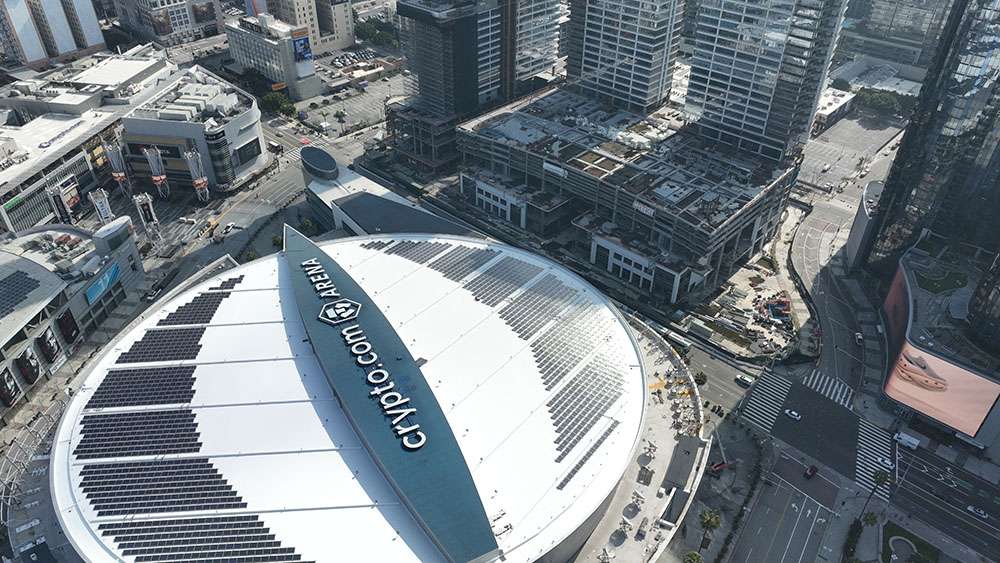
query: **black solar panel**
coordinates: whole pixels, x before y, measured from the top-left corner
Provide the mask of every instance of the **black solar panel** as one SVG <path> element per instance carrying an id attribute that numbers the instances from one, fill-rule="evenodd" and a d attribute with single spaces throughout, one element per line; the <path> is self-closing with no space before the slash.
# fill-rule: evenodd
<path id="1" fill-rule="evenodd" d="M 385 250 L 386 254 L 399 256 L 420 264 L 424 264 L 437 256 L 452 246 L 448 243 L 425 241 L 403 241 Z"/>
<path id="2" fill-rule="evenodd" d="M 389 246 L 393 244 L 396 240 L 377 240 L 371 241 L 361 244 L 361 248 L 376 250 L 380 250 Z"/>
<path id="3" fill-rule="evenodd" d="M 205 327 L 189 328 L 148 330 L 142 338 L 134 343 L 128 351 L 120 355 L 117 364 L 165 361 L 188 360 L 196 358 L 201 348 L 200 340 L 205 331 Z"/>
<path id="4" fill-rule="evenodd" d="M 541 272 L 542 268 L 513 257 L 506 256 L 464 285 L 465 287 L 479 301 L 489 306 L 495 306 Z"/>
<path id="5" fill-rule="evenodd" d="M 87 414 L 81 420 L 82 437 L 73 454 L 79 459 L 86 459 L 156 455 L 199 452 L 201 444 L 194 412 L 189 409 L 163 411 L 141 411 L 107 414 Z"/>
<path id="6" fill-rule="evenodd" d="M 429 267 L 442 273 L 445 278 L 457 281 L 487 263 L 497 255 L 499 251 L 487 248 L 477 248 L 460 246 L 454 248 L 429 264 Z"/>
<path id="7" fill-rule="evenodd" d="M 0 318 L 4 317 L 16 310 L 32 291 L 40 287 L 40 282 L 23 271 L 19 270 L 8 275 L 0 280 Z"/>
<path id="8" fill-rule="evenodd" d="M 194 394 L 194 373 L 197 366 L 170 366 L 166 367 L 119 369 L 109 371 L 86 405 L 87 409 L 182 403 L 190 403 Z"/>
<path id="9" fill-rule="evenodd" d="M 555 462 L 561 462 L 597 422 L 624 393 L 624 374 L 619 367 L 598 356 L 592 360 L 552 397 L 547 404 L 557 435 L 555 443 L 558 453 Z"/>
<path id="10" fill-rule="evenodd" d="M 227 292 L 211 292 L 197 295 L 188 303 L 179 307 L 174 311 L 158 322 L 158 326 L 187 325 L 207 324 L 211 321 L 223 300 L 231 294 Z"/>
<path id="11" fill-rule="evenodd" d="M 593 350 L 598 349 L 610 338 L 612 325 L 606 318 L 600 314 L 600 309 L 587 302 L 575 306 L 560 317 L 559 322 L 552 325 L 538 338 L 531 342 L 532 350 L 544 384 L 547 390 L 551 390 L 570 372 L 586 358 Z"/>
<path id="12" fill-rule="evenodd" d="M 245 503 L 207 458 L 191 458 L 98 464 L 87 464 L 81 471 L 80 489 L 99 517 L 133 514 L 141 514 L 204 510 L 238 509 L 247 508 Z"/>
<path id="13" fill-rule="evenodd" d="M 554 274 L 547 274 L 516 297 L 509 303 L 499 310 L 499 315 L 519 337 L 528 341 L 535 333 L 573 304 L 582 302 L 576 290 L 565 285 Z"/>
<path id="14" fill-rule="evenodd" d="M 619 424 L 618 420 L 613 420 L 609 426 L 595 442 L 591 446 L 584 455 L 573 467 L 561 481 L 557 486 L 557 489 L 562 490 L 572 479 L 607 439 Z"/>
<path id="15" fill-rule="evenodd" d="M 235 286 L 242 282 L 245 276 L 241 275 L 240 276 L 229 278 L 223 281 L 217 286 L 209 288 L 211 290 L 231 290 L 235 288 Z"/>

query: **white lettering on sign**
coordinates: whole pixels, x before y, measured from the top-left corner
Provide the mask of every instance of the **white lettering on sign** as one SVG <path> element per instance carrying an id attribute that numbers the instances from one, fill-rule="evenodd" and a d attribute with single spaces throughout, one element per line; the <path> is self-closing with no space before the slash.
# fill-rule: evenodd
<path id="1" fill-rule="evenodd" d="M 410 405 L 411 398 L 405 396 L 396 388 L 395 383 L 379 358 L 372 344 L 368 339 L 363 328 L 356 322 L 343 328 L 341 334 L 345 344 L 357 364 L 365 370 L 365 381 L 374 388 L 368 394 L 380 407 L 402 445 L 404 449 L 412 451 L 419 449 L 426 443 L 427 437 L 422 431 L 419 423 L 410 423 L 408 417 L 417 413 L 417 409 Z M 322 298 L 336 298 L 336 300 L 324 303 L 319 314 L 319 320 L 334 325 L 357 319 L 362 304 L 343 297 L 330 279 L 322 265 L 314 258 L 302 262 L 301 267 L 317 294 Z"/>
<path id="2" fill-rule="evenodd" d="M 641 213 L 650 217 L 654 217 L 655 211 L 653 207 L 644 204 L 637 200 L 633 200 L 632 208 Z"/>

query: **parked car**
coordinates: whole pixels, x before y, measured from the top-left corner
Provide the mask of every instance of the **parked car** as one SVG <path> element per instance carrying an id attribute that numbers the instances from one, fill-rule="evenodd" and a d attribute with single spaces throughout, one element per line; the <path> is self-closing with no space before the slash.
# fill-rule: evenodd
<path id="1" fill-rule="evenodd" d="M 816 475 L 818 471 L 818 469 L 815 465 L 811 465 L 805 470 L 804 475 L 804 477 L 808 479 L 809 479 Z"/>
<path id="2" fill-rule="evenodd" d="M 860 332 L 856 332 L 854 336 L 855 337 L 855 341 L 858 346 L 863 346 L 864 344 L 864 337 L 862 333 Z"/>

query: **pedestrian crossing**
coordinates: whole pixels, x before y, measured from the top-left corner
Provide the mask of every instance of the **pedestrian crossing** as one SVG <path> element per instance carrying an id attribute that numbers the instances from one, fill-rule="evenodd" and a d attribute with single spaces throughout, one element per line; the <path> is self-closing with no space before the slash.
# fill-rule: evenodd
<path id="1" fill-rule="evenodd" d="M 866 493 L 870 492 L 875 483 L 874 473 L 879 470 L 884 471 L 890 475 L 890 482 L 878 488 L 873 497 L 888 501 L 891 482 L 896 481 L 896 474 L 895 467 L 891 470 L 879 463 L 880 457 L 889 460 L 895 465 L 896 461 L 893 451 L 893 441 L 890 433 L 863 419 L 859 419 L 858 434 L 858 446 L 856 452 L 856 470 L 855 481 Z"/>
<path id="2" fill-rule="evenodd" d="M 803 381 L 804 385 L 846 408 L 851 409 L 854 390 L 843 380 L 825 375 L 816 368 Z"/>
<path id="3" fill-rule="evenodd" d="M 772 373 L 765 372 L 757 379 L 751 394 L 742 410 L 742 418 L 747 421 L 759 427 L 766 432 L 770 431 L 781 411 L 788 392 L 792 385 L 791 381 Z"/>

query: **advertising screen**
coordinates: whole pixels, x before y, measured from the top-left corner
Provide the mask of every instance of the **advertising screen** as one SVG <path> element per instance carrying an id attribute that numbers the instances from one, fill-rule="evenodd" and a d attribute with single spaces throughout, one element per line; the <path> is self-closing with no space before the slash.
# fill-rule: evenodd
<path id="1" fill-rule="evenodd" d="M 159 36 L 163 36 L 170 35 L 173 31 L 171 22 L 168 10 L 161 10 L 149 14 L 149 20 L 155 34 Z"/>
<path id="2" fill-rule="evenodd" d="M 886 383 L 885 392 L 889 397 L 969 436 L 975 436 L 983 422 L 1000 395 L 1000 385 L 963 368 L 916 348 L 905 341 Z"/>
<path id="3" fill-rule="evenodd" d="M 314 74 L 315 70 L 309 39 L 308 37 L 301 37 L 293 40 L 293 52 L 297 75 L 300 78 Z"/>
<path id="4" fill-rule="evenodd" d="M 200 4 L 195 4 L 191 5 L 192 16 L 195 23 L 203 23 L 213 21 L 215 17 L 214 3 L 210 2 Z"/>
<path id="5" fill-rule="evenodd" d="M 88 304 L 92 304 L 98 300 L 105 292 L 119 277 L 120 271 L 119 265 L 116 263 L 85 291 Z"/>
<path id="6" fill-rule="evenodd" d="M 904 340 L 909 320 L 909 295 L 905 279 L 905 274 L 901 266 L 897 270 L 888 294 L 883 304 L 883 310 L 887 324 L 886 329 L 889 348 L 889 357 L 893 359 L 897 355 Z"/>

